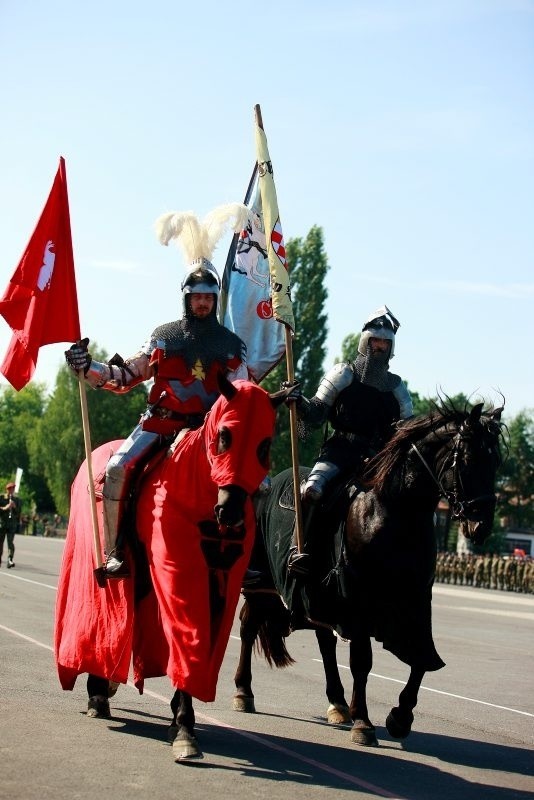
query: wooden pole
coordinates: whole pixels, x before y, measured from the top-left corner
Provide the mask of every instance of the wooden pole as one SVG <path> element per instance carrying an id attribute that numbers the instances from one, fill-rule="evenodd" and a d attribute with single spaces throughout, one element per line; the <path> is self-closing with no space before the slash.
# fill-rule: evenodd
<path id="1" fill-rule="evenodd" d="M 96 498 L 92 467 L 92 453 L 88 412 L 85 379 L 83 368 L 78 371 L 79 388 L 86 461 L 92 523 L 93 537 L 96 568 L 94 572 L 98 585 L 102 587 L 106 584 L 103 568 L 103 562 L 98 522 L 96 503 Z"/>
<path id="2" fill-rule="evenodd" d="M 304 545 L 303 538 L 303 525 L 302 506 L 300 490 L 299 460 L 298 451 L 297 416 L 296 403 L 292 402 L 289 407 L 290 423 L 292 467 L 293 475 L 295 514 L 295 537 L 298 553 L 302 553 Z M 293 383 L 295 379 L 291 330 L 289 326 L 285 324 L 285 336 L 286 352 L 287 374 L 288 382 Z"/>
<path id="3" fill-rule="evenodd" d="M 289 406 L 290 422 L 292 468 L 293 476 L 295 511 L 296 516 L 295 521 L 295 538 L 298 552 L 302 553 L 304 544 L 303 539 L 303 528 L 302 505 L 300 491 L 300 482 L 298 448 L 297 419 L 297 414 L 296 403 L 292 402 Z M 294 383 L 295 379 L 291 329 L 289 325 L 284 324 L 285 332 L 285 341 L 287 372 L 287 378 L 289 383 Z M 259 128 L 264 129 L 260 105 L 256 104 L 254 108 L 256 122 Z"/>

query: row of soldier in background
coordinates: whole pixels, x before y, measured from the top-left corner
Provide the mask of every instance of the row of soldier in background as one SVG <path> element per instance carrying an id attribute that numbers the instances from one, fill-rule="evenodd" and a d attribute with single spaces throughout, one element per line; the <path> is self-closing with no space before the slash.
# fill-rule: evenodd
<path id="1" fill-rule="evenodd" d="M 19 533 L 26 535 L 43 536 L 47 537 L 50 536 L 64 535 L 66 526 L 59 514 L 44 515 L 37 512 L 30 514 L 21 514 L 20 521 Z"/>
<path id="2" fill-rule="evenodd" d="M 534 594 L 534 560 L 531 556 L 497 555 L 488 554 L 482 555 L 465 553 L 461 554 L 453 552 L 440 552 L 437 557 L 435 582 L 459 585 Z"/>

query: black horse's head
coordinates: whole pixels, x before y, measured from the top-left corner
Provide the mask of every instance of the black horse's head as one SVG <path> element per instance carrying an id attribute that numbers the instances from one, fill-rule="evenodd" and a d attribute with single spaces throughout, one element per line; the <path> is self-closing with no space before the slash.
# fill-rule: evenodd
<path id="1" fill-rule="evenodd" d="M 426 504 L 433 509 L 441 495 L 448 499 L 452 514 L 459 522 L 462 533 L 475 544 L 483 542 L 491 532 L 496 504 L 495 485 L 497 469 L 501 461 L 500 450 L 502 427 L 500 420 L 502 408 L 483 413 L 483 404 L 478 404 L 470 411 L 456 409 L 450 401 L 437 406 L 431 414 L 412 418 L 402 423 L 388 444 L 369 464 L 366 473 L 367 484 L 384 498 L 404 495 L 421 508 Z"/>
<path id="2" fill-rule="evenodd" d="M 459 520 L 461 533 L 475 544 L 482 544 L 492 531 L 496 502 L 495 485 L 497 468 L 501 462 L 500 445 L 502 430 L 500 419 L 502 408 L 483 414 L 483 404 L 477 404 L 465 417 L 454 440 L 454 447 L 449 476 L 451 484 L 447 494 L 450 503 L 453 516 Z"/>

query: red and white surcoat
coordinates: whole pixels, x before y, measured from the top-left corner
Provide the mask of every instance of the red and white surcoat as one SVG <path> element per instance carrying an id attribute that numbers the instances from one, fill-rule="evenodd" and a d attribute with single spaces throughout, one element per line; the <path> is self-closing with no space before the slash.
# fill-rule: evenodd
<path id="1" fill-rule="evenodd" d="M 215 319 L 201 321 L 185 319 L 159 326 L 138 353 L 124 361 L 115 356 L 108 364 L 92 361 L 85 378 L 94 388 L 102 388 L 119 393 L 125 392 L 142 382 L 153 379 L 148 396 L 148 411 L 142 421 L 143 430 L 165 435 L 172 435 L 185 427 L 191 427 L 194 420 L 199 423 L 220 394 L 216 376 L 222 371 L 230 380 L 248 379 L 245 345 L 238 336 L 219 324 Z"/>

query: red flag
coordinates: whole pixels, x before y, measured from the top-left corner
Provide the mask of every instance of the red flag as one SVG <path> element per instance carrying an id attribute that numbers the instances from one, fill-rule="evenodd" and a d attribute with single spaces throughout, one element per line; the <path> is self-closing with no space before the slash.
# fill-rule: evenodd
<path id="1" fill-rule="evenodd" d="M 72 342 L 81 338 L 80 330 L 69 212 L 65 164 L 64 159 L 60 157 L 60 164 L 48 199 L 33 234 L 0 302 L 0 313 L 13 330 L 13 336 L 0 371 L 18 392 L 27 384 L 35 371 L 39 349 L 43 345 L 59 342 Z"/>

